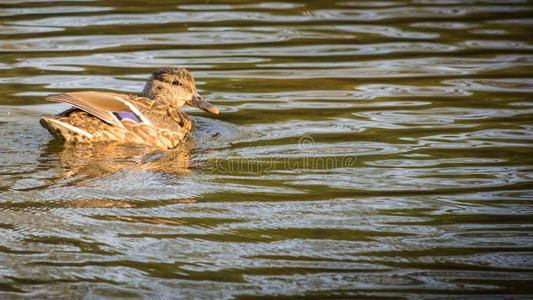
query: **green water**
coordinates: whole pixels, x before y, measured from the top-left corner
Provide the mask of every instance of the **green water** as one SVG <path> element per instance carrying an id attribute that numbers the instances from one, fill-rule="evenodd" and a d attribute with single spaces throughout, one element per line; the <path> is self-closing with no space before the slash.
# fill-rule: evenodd
<path id="1" fill-rule="evenodd" d="M 533 3 L 529 1 L 423 1 L 149 1 L 84 0 L 46 1 L 2 0 L 0 8 L 0 298 L 144 298 L 247 299 L 259 296 L 323 298 L 366 298 L 533 297 L 533 38 Z M 44 102 L 46 94 L 83 90 L 140 92 L 149 73 L 163 66 L 185 66 L 194 73 L 200 93 L 222 111 L 218 117 L 187 108 L 195 120 L 195 132 L 180 148 L 167 153 L 141 147 L 73 147 L 54 142 L 38 122 L 39 116 L 59 112 L 69 106 Z"/>

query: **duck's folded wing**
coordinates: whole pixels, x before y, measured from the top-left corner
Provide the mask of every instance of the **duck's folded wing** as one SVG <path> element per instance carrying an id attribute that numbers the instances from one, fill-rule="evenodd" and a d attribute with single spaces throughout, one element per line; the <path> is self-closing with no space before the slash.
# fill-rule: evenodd
<path id="1" fill-rule="evenodd" d="M 128 118 L 138 123 L 145 123 L 151 125 L 149 120 L 128 100 L 129 96 L 120 94 L 99 92 L 89 91 L 84 92 L 78 92 L 50 95 L 46 99 L 50 101 L 61 102 L 70 104 L 112 125 L 123 127 L 121 120 L 124 118 Z"/>

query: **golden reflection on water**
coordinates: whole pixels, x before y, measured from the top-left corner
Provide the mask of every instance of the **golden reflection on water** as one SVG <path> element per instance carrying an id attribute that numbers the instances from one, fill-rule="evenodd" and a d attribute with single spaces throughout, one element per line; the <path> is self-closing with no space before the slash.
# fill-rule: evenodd
<path id="1" fill-rule="evenodd" d="M 71 177 L 81 177 L 87 180 L 94 178 L 104 177 L 118 171 L 130 171 L 161 172 L 174 174 L 179 176 L 188 175 L 189 169 L 190 152 L 192 148 L 192 142 L 187 140 L 174 149 L 167 151 L 162 151 L 155 148 L 132 144 L 118 144 L 114 143 L 104 144 L 65 144 L 58 153 L 58 164 L 66 171 L 60 179 L 68 179 Z M 54 148 L 57 142 L 53 140 Z"/>

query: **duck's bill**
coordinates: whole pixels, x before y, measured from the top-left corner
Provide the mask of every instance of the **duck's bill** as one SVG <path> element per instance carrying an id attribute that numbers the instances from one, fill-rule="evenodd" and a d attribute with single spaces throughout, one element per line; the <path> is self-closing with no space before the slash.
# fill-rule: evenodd
<path id="1" fill-rule="evenodd" d="M 194 107 L 196 107 L 207 112 L 209 112 L 215 114 L 219 114 L 219 112 L 218 108 L 202 98 L 199 94 L 195 94 L 188 103 L 190 105 Z"/>

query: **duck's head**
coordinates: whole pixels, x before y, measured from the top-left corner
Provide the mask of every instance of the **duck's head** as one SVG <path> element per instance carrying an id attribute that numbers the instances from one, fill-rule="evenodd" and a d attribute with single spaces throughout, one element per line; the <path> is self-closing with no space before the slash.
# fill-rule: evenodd
<path id="1" fill-rule="evenodd" d="M 175 108 L 180 108 L 186 104 L 190 105 L 211 113 L 218 114 L 219 110 L 214 106 L 202 98 L 197 92 L 194 79 L 191 73 L 186 68 L 162 68 L 152 74 L 143 91 L 145 97 L 159 101 Z"/>

